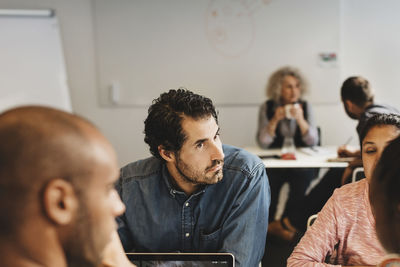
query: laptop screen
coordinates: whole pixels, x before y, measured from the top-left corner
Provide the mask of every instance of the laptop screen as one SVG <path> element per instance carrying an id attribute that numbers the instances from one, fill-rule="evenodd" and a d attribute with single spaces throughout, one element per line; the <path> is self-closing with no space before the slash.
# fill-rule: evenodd
<path id="1" fill-rule="evenodd" d="M 229 253 L 127 253 L 128 259 L 138 267 L 234 267 L 234 256 Z"/>

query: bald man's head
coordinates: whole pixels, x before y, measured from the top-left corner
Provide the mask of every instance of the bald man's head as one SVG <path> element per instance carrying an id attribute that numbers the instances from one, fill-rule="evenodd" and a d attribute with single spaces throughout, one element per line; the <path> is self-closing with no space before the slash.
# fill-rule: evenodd
<path id="1" fill-rule="evenodd" d="M 92 146 L 96 142 L 101 142 L 109 145 L 103 136 L 98 132 L 94 126 L 87 121 L 77 116 L 54 109 L 34 106 L 28 106 L 10 110 L 0 115 L 0 210 L 2 214 L 0 218 L 0 234 L 13 233 L 19 222 L 28 217 L 31 211 L 31 205 L 38 205 L 40 192 L 51 179 L 60 178 L 72 183 L 78 191 L 85 184 L 87 179 L 81 179 L 90 174 L 94 158 Z"/>
<path id="2" fill-rule="evenodd" d="M 105 138 L 92 124 L 78 116 L 55 109 L 35 106 L 28 106 L 10 110 L 0 115 L 0 253 L 3 262 L 8 260 L 8 266 L 16 266 L 15 258 L 29 259 L 33 262 L 39 262 L 44 266 L 96 266 L 100 263 L 104 249 L 116 227 L 115 217 L 123 213 L 124 207 L 114 187 L 119 174 L 115 152 L 110 144 Z M 3 255 L 2 250 L 9 250 Z"/>

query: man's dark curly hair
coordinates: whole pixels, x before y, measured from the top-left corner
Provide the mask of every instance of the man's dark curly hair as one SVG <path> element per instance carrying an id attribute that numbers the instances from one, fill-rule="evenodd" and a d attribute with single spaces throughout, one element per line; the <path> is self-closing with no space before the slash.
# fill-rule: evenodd
<path id="1" fill-rule="evenodd" d="M 196 119 L 206 118 L 212 115 L 218 125 L 218 120 L 217 113 L 211 99 L 194 93 L 185 89 L 180 89 L 176 90 L 172 89 L 167 92 L 160 95 L 157 99 L 153 100 L 152 104 L 149 108 L 147 117 L 145 121 L 145 128 L 144 132 L 145 136 L 144 141 L 149 145 L 151 153 L 156 157 L 162 159 L 158 151 L 158 146 L 162 145 L 165 150 L 176 152 L 180 150 L 186 138 L 185 134 L 183 131 L 181 123 L 184 115 Z"/>
<path id="2" fill-rule="evenodd" d="M 341 88 L 341 96 L 342 100 L 349 100 L 355 104 L 360 107 L 364 106 L 368 102 L 373 102 L 374 96 L 373 91 L 371 87 L 369 82 L 365 78 L 358 76 L 353 76 L 345 80 Z"/>

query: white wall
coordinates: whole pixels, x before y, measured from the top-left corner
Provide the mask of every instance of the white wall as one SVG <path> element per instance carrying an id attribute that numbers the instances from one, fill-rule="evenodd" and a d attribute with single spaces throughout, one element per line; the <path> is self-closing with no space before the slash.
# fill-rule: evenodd
<path id="1" fill-rule="evenodd" d="M 400 34 L 400 19 L 397 12 L 400 8 L 400 1 L 394 0 L 375 1 L 371 0 L 352 0 L 350 1 L 342 0 L 342 29 L 341 33 L 342 45 L 342 56 L 345 61 L 341 69 L 342 76 L 354 75 L 361 74 L 368 78 L 374 88 L 377 101 L 388 102 L 400 108 L 400 92 L 399 88 L 400 82 Z"/>
<path id="2" fill-rule="evenodd" d="M 73 110 L 91 120 L 101 129 L 114 145 L 118 153 L 121 165 L 148 156 L 149 152 L 143 141 L 143 122 L 148 111 L 144 108 L 101 108 L 98 101 L 94 38 L 93 31 L 92 5 L 90 0 L 0 0 L 0 8 L 55 8 L 59 19 L 66 62 L 66 66 Z M 398 61 L 392 59 L 390 55 L 398 55 L 392 42 L 398 42 L 397 31 L 390 33 L 382 32 L 386 39 L 383 41 L 368 34 L 370 26 L 377 32 L 388 24 L 400 25 L 398 20 L 393 21 L 388 19 L 386 15 L 388 11 L 393 10 L 390 14 L 398 10 L 399 4 L 394 0 L 390 1 L 342 0 L 342 20 L 341 49 L 339 56 L 341 71 L 341 79 L 337 85 L 339 94 L 339 85 L 348 75 L 357 74 L 362 74 L 373 79 L 372 84 L 381 90 L 379 94 L 385 96 L 394 105 L 400 107 L 399 98 L 395 99 L 390 97 L 398 82 L 393 83 L 393 78 L 399 68 Z M 254 106 L 246 107 L 227 107 L 219 108 L 223 142 L 241 146 L 255 145 L 255 135 L 258 107 Z M 323 144 L 340 144 L 353 134 L 353 145 L 358 143 L 355 132 L 355 122 L 347 118 L 340 103 L 327 105 L 314 105 L 317 122 L 322 128 L 322 138 Z M 358 23 L 365 24 L 367 28 L 365 35 L 359 32 L 359 28 L 352 28 L 349 24 L 354 23 L 353 18 L 359 18 Z M 378 12 L 379 17 L 371 19 L 363 16 Z M 384 58 L 375 58 L 382 50 L 386 52 Z M 383 2 L 391 4 L 379 4 Z M 391 9 L 392 5 L 396 7 Z"/>
<path id="3" fill-rule="evenodd" d="M 318 59 L 319 54 L 325 52 L 337 52 L 339 48 L 339 0 L 324 1 L 316 0 L 276 0 L 272 1 L 202 0 L 193 1 L 175 0 L 128 1 L 124 0 L 95 0 L 93 6 L 98 82 L 101 103 L 106 106 L 148 106 L 155 97 L 168 88 L 186 87 L 200 94 L 208 96 L 218 105 L 250 105 L 257 106 L 265 97 L 264 90 L 267 76 L 286 63 L 299 67 L 313 84 L 307 99 L 312 102 L 334 103 L 339 101 L 336 85 L 339 79 L 339 67 L 329 67 Z M 110 100 L 111 88 L 120 96 Z"/>
<path id="4" fill-rule="evenodd" d="M 341 67 L 340 69 L 342 81 L 351 76 L 359 75 L 363 76 L 369 80 L 375 92 L 375 101 L 379 103 L 386 103 L 400 109 L 400 77 L 399 73 L 400 69 L 400 34 L 400 20 L 398 14 L 400 7 L 400 1 L 394 0 L 385 0 L 381 1 L 369 0 L 341 0 Z M 351 133 L 348 129 L 342 129 L 349 126 L 348 119 L 340 123 L 331 125 L 329 129 L 339 132 L 343 130 L 347 133 Z M 353 131 L 353 144 L 357 144 L 358 140 L 354 130 Z M 321 115 L 326 118 L 330 118 L 330 113 L 322 113 Z M 345 138 L 341 133 L 338 133 L 343 142 Z"/>

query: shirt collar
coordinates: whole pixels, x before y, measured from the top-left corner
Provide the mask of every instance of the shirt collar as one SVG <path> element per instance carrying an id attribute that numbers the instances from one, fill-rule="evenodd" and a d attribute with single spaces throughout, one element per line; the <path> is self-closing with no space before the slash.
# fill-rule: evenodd
<path id="1" fill-rule="evenodd" d="M 183 195 L 187 196 L 186 195 L 181 189 L 176 188 L 173 184 L 171 180 L 173 179 L 170 174 L 167 167 L 166 168 L 166 164 L 163 164 L 162 169 L 162 178 L 164 181 L 171 196 L 175 198 L 176 194 Z M 200 186 L 199 190 L 191 195 L 192 196 L 196 196 L 200 195 L 205 192 L 208 186 L 211 186 L 209 185 L 202 185 L 204 186 Z"/>

